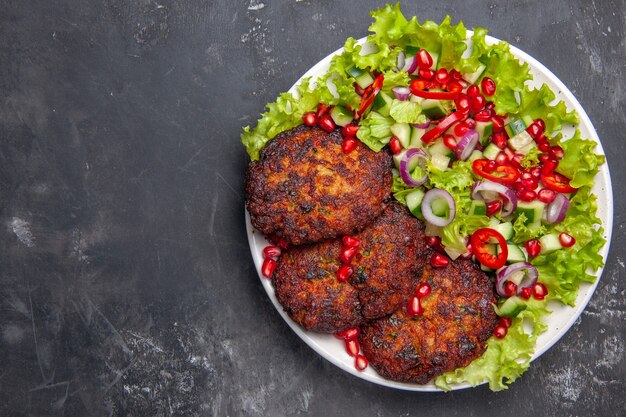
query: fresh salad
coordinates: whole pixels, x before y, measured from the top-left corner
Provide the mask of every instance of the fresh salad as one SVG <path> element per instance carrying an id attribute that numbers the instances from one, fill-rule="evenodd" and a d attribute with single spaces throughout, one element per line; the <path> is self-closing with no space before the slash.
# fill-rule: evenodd
<path id="1" fill-rule="evenodd" d="M 352 152 L 357 139 L 375 151 L 392 151 L 395 160 L 393 195 L 417 217 L 426 222 L 430 245 L 439 251 L 430 259 L 432 267 L 442 267 L 458 257 L 474 257 L 493 278 L 499 300 L 495 310 L 501 318 L 484 354 L 470 365 L 438 377 L 434 384 L 444 390 L 452 389 L 450 384 L 466 382 L 475 385 L 488 381 L 492 390 L 503 390 L 529 367 L 538 335 L 546 330 L 547 300 L 555 300 L 573 307 L 581 282 L 595 282 L 594 272 L 604 264 L 599 252 L 605 242 L 596 209 L 596 196 L 590 192 L 594 179 L 606 157 L 594 153 L 596 142 L 581 137 L 579 129 L 571 138 L 559 133 L 564 125 L 578 125 L 578 115 L 566 107 L 545 84 L 536 90 L 525 83 L 533 78 L 527 64 L 516 60 L 505 41 L 491 45 L 486 41 L 487 30 L 478 27 L 469 38 L 463 23 L 453 24 L 448 16 L 439 24 L 429 21 L 420 24 L 415 16 L 407 21 L 398 4 L 388 5 L 371 13 L 374 19 L 365 43 L 348 38 L 341 54 L 334 57 L 326 74 L 315 80 L 305 79 L 296 88 L 296 94 L 284 93 L 269 105 L 254 130 L 246 126 L 241 139 L 252 159 L 258 159 L 260 149 L 277 134 L 303 123 L 330 131 L 340 126 L 345 137 L 343 151 Z"/>

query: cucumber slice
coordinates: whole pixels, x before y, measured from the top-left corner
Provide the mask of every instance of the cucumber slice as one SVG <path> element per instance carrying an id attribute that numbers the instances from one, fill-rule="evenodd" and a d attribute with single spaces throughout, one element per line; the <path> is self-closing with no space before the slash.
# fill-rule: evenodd
<path id="1" fill-rule="evenodd" d="M 508 241 L 512 239 L 514 231 L 512 222 L 505 222 L 499 224 L 492 228 L 497 231 Z"/>
<path id="2" fill-rule="evenodd" d="M 551 233 L 543 236 L 539 239 L 541 246 L 541 254 L 545 254 L 550 253 L 563 248 L 560 242 L 559 238 L 559 234 L 555 233 Z"/>
<path id="3" fill-rule="evenodd" d="M 468 159 L 466 160 L 471 163 L 475 160 L 480 159 L 484 159 L 484 157 L 483 152 L 482 152 L 478 150 L 473 150 Z"/>
<path id="4" fill-rule="evenodd" d="M 342 127 L 346 126 L 352 122 L 354 118 L 353 112 L 346 108 L 342 106 L 334 106 L 330 113 L 331 117 L 336 124 Z"/>
<path id="5" fill-rule="evenodd" d="M 508 251 L 507 262 L 510 264 L 520 262 L 526 262 L 527 260 L 526 255 L 519 246 L 508 242 L 507 247 Z"/>
<path id="6" fill-rule="evenodd" d="M 421 211 L 421 203 L 425 194 L 425 192 L 422 188 L 418 188 L 413 191 L 407 194 L 405 197 L 408 209 L 414 216 L 422 220 L 423 218 Z"/>
<path id="7" fill-rule="evenodd" d="M 418 128 L 413 127 L 411 130 L 410 147 L 413 147 L 420 148 L 424 149 L 424 143 L 421 139 L 424 134 L 426 131 L 426 129 Z"/>
<path id="8" fill-rule="evenodd" d="M 511 148 L 518 151 L 525 147 L 534 142 L 533 138 L 530 135 L 526 130 L 522 131 L 509 139 L 508 143 Z"/>
<path id="9" fill-rule="evenodd" d="M 538 200 L 530 202 L 519 201 L 515 212 L 518 216 L 523 213 L 526 217 L 525 225 L 532 227 L 540 227 L 543 214 L 546 205 Z"/>
<path id="10" fill-rule="evenodd" d="M 523 119 L 519 118 L 517 119 L 512 119 L 509 123 L 505 125 L 505 130 L 509 137 L 512 138 L 525 130 L 527 126 Z"/>
<path id="11" fill-rule="evenodd" d="M 393 135 L 397 137 L 404 148 L 408 148 L 410 144 L 411 132 L 411 126 L 407 123 L 397 123 L 392 125 L 390 129 Z"/>
<path id="12" fill-rule="evenodd" d="M 447 201 L 442 198 L 438 198 L 440 199 L 434 199 L 431 204 L 431 208 L 434 214 L 438 217 L 443 217 L 447 218 L 449 216 L 450 208 L 450 207 Z"/>
<path id="13" fill-rule="evenodd" d="M 452 157 L 452 156 L 454 152 L 449 148 L 445 145 L 442 138 L 438 138 L 440 139 L 435 140 L 432 144 L 428 146 L 427 151 L 432 155 L 442 155 L 448 157 Z"/>
<path id="14" fill-rule="evenodd" d="M 517 316 L 519 313 L 527 308 L 527 304 L 521 297 L 517 296 L 512 296 L 507 299 L 498 309 L 497 313 L 499 316 L 508 317 L 512 318 Z"/>
<path id="15" fill-rule="evenodd" d="M 474 84 L 480 78 L 484 71 L 485 71 L 486 67 L 484 64 L 480 64 L 476 71 L 472 73 L 467 73 L 463 75 L 464 79 L 471 84 Z"/>
<path id="16" fill-rule="evenodd" d="M 448 101 L 430 99 L 426 99 L 421 101 L 422 113 L 430 119 L 438 119 L 442 118 L 448 114 L 451 110 L 451 106 Z"/>
<path id="17" fill-rule="evenodd" d="M 484 201 L 476 200 L 472 200 L 469 212 L 470 215 L 475 215 L 482 216 L 486 215 L 486 205 Z"/>
<path id="18" fill-rule="evenodd" d="M 355 66 L 352 66 L 345 71 L 354 78 L 357 84 L 362 88 L 366 88 L 374 82 L 374 79 L 369 72 Z"/>
<path id="19" fill-rule="evenodd" d="M 450 158 L 446 156 L 442 155 L 432 155 L 431 160 L 433 167 L 441 171 L 444 171 L 448 169 L 448 166 L 450 162 Z"/>
<path id="20" fill-rule="evenodd" d="M 495 160 L 495 159 L 501 150 L 500 148 L 493 143 L 489 143 L 486 147 L 483 152 L 483 156 L 488 159 L 491 160 Z"/>
<path id="21" fill-rule="evenodd" d="M 493 132 L 493 128 L 494 126 L 493 122 L 489 121 L 490 122 L 485 122 L 477 121 L 476 124 L 475 129 L 479 136 L 479 140 L 482 146 L 486 146 L 489 142 L 489 140 Z"/>
<path id="22" fill-rule="evenodd" d="M 390 114 L 390 108 L 393 98 L 387 94 L 382 91 L 380 91 L 376 96 L 373 103 L 373 109 L 383 116 L 388 117 Z"/>

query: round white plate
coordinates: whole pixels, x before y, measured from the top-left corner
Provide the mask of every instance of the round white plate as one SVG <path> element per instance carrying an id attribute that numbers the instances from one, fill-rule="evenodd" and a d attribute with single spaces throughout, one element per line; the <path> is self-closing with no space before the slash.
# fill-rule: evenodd
<path id="1" fill-rule="evenodd" d="M 362 373 L 354 368 L 354 359 L 346 353 L 342 342 L 331 335 L 308 332 L 292 321 L 276 299 L 270 280 L 263 277 L 260 272 L 263 260 L 262 249 L 269 244 L 262 234 L 253 229 L 246 209 L 245 218 L 250 248 L 262 285 L 278 311 L 287 323 L 298 336 L 319 354 L 340 368 L 362 379 L 378 384 L 403 390 L 420 391 L 438 391 L 433 382 L 423 385 L 395 382 L 382 378 L 370 366 Z M 569 109 L 575 109 L 579 115 L 582 137 L 594 140 L 597 144 L 596 152 L 604 154 L 599 138 L 587 114 L 571 92 L 554 74 L 538 61 L 518 48 L 511 46 L 511 52 L 519 59 L 529 64 L 534 79 L 528 83 L 538 88 L 545 82 L 555 93 L 558 99 L 564 101 Z M 554 312 L 547 318 L 549 329 L 538 338 L 533 360 L 537 358 L 557 342 L 574 323 L 587 305 L 598 283 L 602 270 L 597 271 L 598 278 L 594 284 L 581 284 L 575 307 L 572 308 L 555 302 L 548 306 Z M 613 218 L 613 204 L 611 183 L 608 165 L 603 164 L 596 178 L 593 191 L 598 197 L 598 216 L 601 220 L 607 242 L 600 252 L 606 262 L 611 237 Z M 343 52 L 342 47 L 320 61 L 303 75 L 289 91 L 293 93 L 297 84 L 305 77 L 319 77 L 327 71 L 332 57 Z M 562 129 L 565 136 L 570 138 L 574 131 L 572 126 Z M 452 389 L 470 388 L 470 384 L 457 384 Z M 500 40 L 487 36 L 487 42 L 491 44 Z M 468 30 L 468 39 L 472 33 Z M 364 38 L 358 42 L 365 42 Z"/>

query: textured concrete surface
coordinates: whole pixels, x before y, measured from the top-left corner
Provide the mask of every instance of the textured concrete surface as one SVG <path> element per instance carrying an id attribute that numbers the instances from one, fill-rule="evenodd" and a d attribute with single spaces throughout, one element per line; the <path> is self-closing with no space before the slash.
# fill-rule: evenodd
<path id="1" fill-rule="evenodd" d="M 534 363 L 530 370 L 506 392 L 492 393 L 485 387 L 444 394 L 400 392 L 358 380 L 322 359 L 289 330 L 263 292 L 249 254 L 243 219 L 242 179 L 248 159 L 238 139 L 241 127 L 254 121 L 266 103 L 290 86 L 303 72 L 350 37 L 363 37 L 370 22 L 368 11 L 383 4 L 373 1 L 349 2 L 293 0 L 183 1 L 113 0 L 93 1 L 5 0 L 0 3 L 0 416 L 83 416 L 318 415 L 431 416 L 544 415 L 614 416 L 626 414 L 625 315 L 625 202 L 621 188 L 626 184 L 626 145 L 624 0 L 490 1 L 405 2 L 404 13 L 438 21 L 447 13 L 471 26 L 484 26 L 540 60 L 567 84 L 587 110 L 603 142 L 608 157 L 616 196 L 614 237 L 605 273 L 586 311 L 562 340 Z"/>

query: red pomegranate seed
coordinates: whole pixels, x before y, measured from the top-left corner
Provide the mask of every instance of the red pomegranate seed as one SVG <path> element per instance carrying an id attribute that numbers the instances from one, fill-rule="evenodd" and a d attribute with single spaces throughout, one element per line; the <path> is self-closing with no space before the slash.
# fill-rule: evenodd
<path id="1" fill-rule="evenodd" d="M 507 328 L 509 328 L 510 327 L 512 323 L 512 319 L 508 317 L 500 317 L 498 324 Z"/>
<path id="2" fill-rule="evenodd" d="M 492 96 L 495 94 L 496 90 L 496 86 L 495 81 L 488 77 L 484 77 L 481 82 L 481 88 L 484 95 L 488 96 Z"/>
<path id="3" fill-rule="evenodd" d="M 331 133 L 335 128 L 335 124 L 333 120 L 330 116 L 326 115 L 325 115 L 320 118 L 319 117 L 318 123 L 319 127 L 326 131 L 326 132 Z"/>
<path id="4" fill-rule="evenodd" d="M 485 105 L 485 108 L 493 112 L 495 108 L 495 103 L 491 101 L 487 101 Z"/>
<path id="5" fill-rule="evenodd" d="M 431 257 L 430 262 L 431 266 L 435 268 L 442 268 L 447 267 L 449 263 L 449 259 L 444 255 L 440 253 L 434 253 Z"/>
<path id="6" fill-rule="evenodd" d="M 357 356 L 360 350 L 359 342 L 355 339 L 350 339 L 344 341 L 346 351 L 350 356 L 355 357 Z"/>
<path id="7" fill-rule="evenodd" d="M 524 188 L 516 193 L 518 198 L 523 201 L 528 202 L 530 202 L 536 199 L 537 195 L 535 191 L 531 189 Z M 524 183 L 521 183 L 522 187 L 524 187 Z"/>
<path id="8" fill-rule="evenodd" d="M 456 80 L 458 80 L 462 79 L 462 75 L 459 71 L 455 69 L 451 69 L 449 73 L 452 78 Z"/>
<path id="9" fill-rule="evenodd" d="M 502 207 L 502 202 L 499 200 L 494 200 L 487 203 L 486 204 L 486 212 L 487 216 L 493 216 L 501 211 Z"/>
<path id="10" fill-rule="evenodd" d="M 534 190 L 538 185 L 538 181 L 535 177 L 531 176 L 530 178 L 522 178 L 520 182 L 521 182 L 524 187 L 528 190 Z"/>
<path id="11" fill-rule="evenodd" d="M 505 132 L 503 131 L 499 131 L 501 132 L 496 132 L 492 134 L 492 141 L 497 147 L 501 149 L 505 149 L 507 145 L 507 137 Z"/>
<path id="12" fill-rule="evenodd" d="M 469 110 L 470 106 L 469 99 L 467 95 L 463 94 L 459 94 L 455 100 L 454 100 L 457 110 L 462 110 L 464 111 Z"/>
<path id="13" fill-rule="evenodd" d="M 415 295 L 419 298 L 423 298 L 427 296 L 431 293 L 431 286 L 427 283 L 423 283 L 418 286 L 418 287 Z"/>
<path id="14" fill-rule="evenodd" d="M 357 238 L 352 236 L 346 235 L 342 237 L 342 242 L 345 246 L 352 247 L 358 247 L 360 244 L 360 240 Z"/>
<path id="15" fill-rule="evenodd" d="M 358 248 L 354 247 L 343 247 L 339 257 L 342 262 L 346 264 L 349 264 L 356 254 Z"/>
<path id="16" fill-rule="evenodd" d="M 442 84 L 446 84 L 450 79 L 448 72 L 445 68 L 441 68 L 435 72 L 435 79 L 438 83 Z"/>
<path id="17" fill-rule="evenodd" d="M 497 325 L 499 326 L 496 326 L 493 333 L 496 338 L 501 339 L 505 337 L 508 332 L 508 331 L 507 327 L 501 325 Z"/>
<path id="18" fill-rule="evenodd" d="M 492 116 L 492 121 L 494 125 L 493 127 L 493 131 L 497 133 L 498 132 L 502 132 L 504 129 L 504 122 L 503 118 L 497 115 L 493 115 L 495 116 Z"/>
<path id="19" fill-rule="evenodd" d="M 558 162 L 553 160 L 547 160 L 547 161 L 543 163 L 542 169 L 542 173 L 547 174 L 549 174 L 553 172 L 558 166 Z"/>
<path id="20" fill-rule="evenodd" d="M 475 97 L 479 95 L 480 94 L 480 90 L 478 86 L 474 84 L 471 84 L 467 89 L 467 95 L 470 97 Z"/>
<path id="21" fill-rule="evenodd" d="M 508 159 L 507 155 L 503 152 L 502 151 L 498 153 L 494 161 L 495 162 L 497 166 L 508 164 Z"/>
<path id="22" fill-rule="evenodd" d="M 565 232 L 562 232 L 559 236 L 559 240 L 561 244 L 564 248 L 569 248 L 573 246 L 576 242 L 575 238 L 569 234 Z"/>
<path id="23" fill-rule="evenodd" d="M 357 140 L 353 137 L 345 137 L 342 144 L 342 151 L 346 154 L 348 154 L 354 150 L 357 146 Z"/>
<path id="24" fill-rule="evenodd" d="M 318 120 L 317 116 L 315 112 L 308 112 L 303 114 L 302 118 L 305 125 L 312 127 L 317 125 Z"/>
<path id="25" fill-rule="evenodd" d="M 542 300 L 548 295 L 548 291 L 545 285 L 542 283 L 537 282 L 533 285 L 532 290 L 532 294 L 534 298 L 538 300 Z"/>
<path id="26" fill-rule="evenodd" d="M 541 168 L 539 167 L 535 167 L 531 169 L 530 172 L 533 177 L 539 179 L 541 175 Z"/>
<path id="27" fill-rule="evenodd" d="M 441 238 L 438 236 L 426 236 L 426 243 L 429 247 L 434 248 L 436 248 L 440 246 L 441 244 Z"/>
<path id="28" fill-rule="evenodd" d="M 470 97 L 470 110 L 474 112 L 477 112 L 481 110 L 485 107 L 486 100 L 485 100 L 484 96 L 480 95 Z"/>
<path id="29" fill-rule="evenodd" d="M 533 122 L 526 128 L 526 132 L 534 139 L 537 140 L 540 134 L 543 133 L 540 128 L 539 125 Z"/>
<path id="30" fill-rule="evenodd" d="M 475 113 L 474 118 L 478 121 L 483 122 L 487 122 L 491 120 L 491 113 L 490 111 L 485 109 Z"/>
<path id="31" fill-rule="evenodd" d="M 537 145 L 538 149 L 542 152 L 549 152 L 550 148 L 550 146 L 548 142 L 546 141 L 540 141 L 542 142 L 538 142 Z"/>
<path id="32" fill-rule="evenodd" d="M 536 123 L 540 128 L 543 133 L 545 130 L 545 123 L 542 119 L 538 118 L 532 123 Z"/>
<path id="33" fill-rule="evenodd" d="M 444 145 L 450 149 L 455 150 L 457 147 L 457 142 L 454 136 L 450 134 L 446 134 L 445 136 L 444 134 L 443 143 L 446 144 Z"/>
<path id="34" fill-rule="evenodd" d="M 546 204 L 550 204 L 556 198 L 556 194 L 557 193 L 552 190 L 546 189 L 541 189 L 538 193 L 538 200 Z"/>
<path id="35" fill-rule="evenodd" d="M 564 154 L 564 151 L 561 146 L 555 145 L 550 148 L 549 153 L 550 157 L 555 160 L 559 160 L 563 158 Z"/>
<path id="36" fill-rule="evenodd" d="M 345 137 L 350 137 L 348 136 L 355 137 L 359 129 L 359 126 L 351 124 L 349 124 L 342 128 L 342 135 Z"/>
<path id="37" fill-rule="evenodd" d="M 417 317 L 422 315 L 423 314 L 423 310 L 421 305 L 420 298 L 416 295 L 412 297 L 411 297 L 407 306 L 407 312 L 410 316 Z"/>
<path id="38" fill-rule="evenodd" d="M 473 255 L 471 242 L 466 245 L 467 252 L 461 255 L 462 258 L 464 259 L 468 259 L 472 257 Z"/>
<path id="39" fill-rule="evenodd" d="M 389 143 L 391 151 L 395 155 L 399 154 L 402 150 L 402 146 L 399 139 L 397 138 L 398 137 L 392 136 Z"/>
<path id="40" fill-rule="evenodd" d="M 327 105 L 322 103 L 319 103 L 317 109 L 316 115 L 318 119 L 327 114 L 330 109 L 330 106 Z"/>
<path id="41" fill-rule="evenodd" d="M 276 258 L 280 256 L 281 254 L 281 248 L 277 246 L 273 246 L 269 245 L 271 246 L 266 246 L 263 250 L 263 254 L 264 258 Z"/>
<path id="42" fill-rule="evenodd" d="M 348 280 L 349 278 L 353 273 L 353 269 L 348 265 L 342 265 L 337 271 L 336 276 L 338 281 L 340 282 L 344 282 Z"/>
<path id="43" fill-rule="evenodd" d="M 506 297 L 510 297 L 516 294 L 518 289 L 518 285 L 511 281 L 507 281 L 504 286 L 504 290 Z"/>
<path id="44" fill-rule="evenodd" d="M 495 161 L 490 160 L 490 161 L 487 162 L 483 168 L 484 172 L 490 174 L 488 173 L 492 173 L 497 167 L 497 165 Z"/>
<path id="45" fill-rule="evenodd" d="M 521 182 L 518 181 L 512 185 L 512 187 L 516 192 L 520 192 L 525 189 Z"/>
<path id="46" fill-rule="evenodd" d="M 422 79 L 430 81 L 431 79 L 432 81 L 435 76 L 435 72 L 433 70 L 429 69 L 419 69 L 418 72 L 418 77 Z"/>
<path id="47" fill-rule="evenodd" d="M 277 264 L 276 260 L 275 260 L 271 258 L 266 258 L 263 263 L 261 271 L 263 276 L 267 278 L 271 278 L 275 269 Z"/>
<path id="48" fill-rule="evenodd" d="M 530 257 L 533 258 L 539 255 L 541 251 L 541 244 L 539 240 L 537 239 L 531 239 L 527 241 L 526 241 L 524 245 L 527 252 Z"/>
<path id="49" fill-rule="evenodd" d="M 355 368 L 360 371 L 361 371 L 365 370 L 368 366 L 368 361 L 365 356 L 358 354 L 355 359 Z"/>
<path id="50" fill-rule="evenodd" d="M 360 334 L 360 329 L 357 325 L 357 327 L 350 328 L 340 332 L 337 332 L 336 335 L 339 338 L 346 340 L 356 340 Z"/>
<path id="51" fill-rule="evenodd" d="M 510 159 L 511 164 L 520 169 L 522 168 L 521 163 L 522 160 L 524 156 L 525 155 L 516 153 Z"/>
<path id="52" fill-rule="evenodd" d="M 469 130 L 467 126 L 461 123 L 459 123 L 455 125 L 454 130 L 454 134 L 458 137 L 462 137 Z"/>
<path id="53" fill-rule="evenodd" d="M 532 294 L 532 289 L 529 287 L 525 287 L 520 290 L 520 292 L 519 296 L 524 299 L 526 300 L 530 299 L 530 298 Z"/>
<path id="54" fill-rule="evenodd" d="M 416 57 L 418 65 L 418 68 L 423 69 L 430 69 L 433 64 L 433 59 L 429 52 L 424 49 L 421 49 L 417 52 Z"/>
<path id="55" fill-rule="evenodd" d="M 471 118 L 468 118 L 462 123 L 470 129 L 474 129 L 476 125 L 476 121 L 475 120 Z"/>

